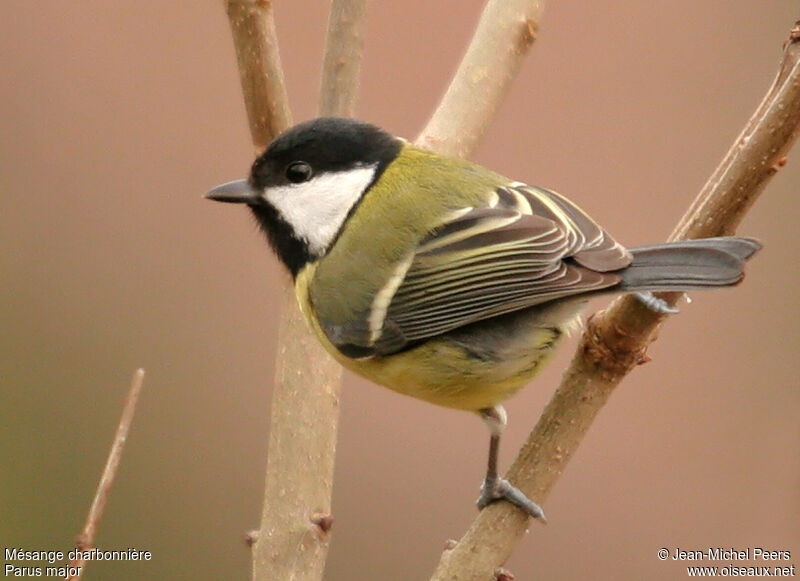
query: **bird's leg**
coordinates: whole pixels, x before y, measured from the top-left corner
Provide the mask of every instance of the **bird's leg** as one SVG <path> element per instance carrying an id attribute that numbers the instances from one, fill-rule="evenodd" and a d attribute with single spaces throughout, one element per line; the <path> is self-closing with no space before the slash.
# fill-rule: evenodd
<path id="1" fill-rule="evenodd" d="M 678 308 L 671 306 L 664 300 L 655 296 L 651 291 L 641 291 L 633 293 L 643 304 L 653 311 L 659 314 L 675 314 L 679 312 Z"/>
<path id="2" fill-rule="evenodd" d="M 479 411 L 482 418 L 490 430 L 490 442 L 487 469 L 486 475 L 477 504 L 478 508 L 482 509 L 492 502 L 499 500 L 505 500 L 520 508 L 530 516 L 546 522 L 543 510 L 523 493 L 504 479 L 499 477 L 497 467 L 500 437 L 507 422 L 507 414 L 502 406 L 498 405 L 491 408 L 486 408 Z"/>

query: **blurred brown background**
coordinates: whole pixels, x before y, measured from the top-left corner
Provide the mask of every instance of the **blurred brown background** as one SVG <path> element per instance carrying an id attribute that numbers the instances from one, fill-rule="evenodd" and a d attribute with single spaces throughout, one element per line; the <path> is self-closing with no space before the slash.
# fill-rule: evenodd
<path id="1" fill-rule="evenodd" d="M 67 549 L 82 524 L 117 421 L 130 375 L 140 365 L 148 371 L 142 403 L 97 542 L 105 549 L 133 547 L 153 551 L 151 563 L 91 564 L 85 579 L 248 579 L 250 558 L 241 536 L 258 523 L 265 457 L 280 270 L 244 210 L 201 201 L 208 187 L 246 174 L 252 155 L 228 25 L 221 2 L 3 1 L 0 5 L 0 325 L 0 546 Z M 610 402 L 545 505 L 550 525 L 534 525 L 508 565 L 519 579 L 681 579 L 684 566 L 656 559 L 658 548 L 765 547 L 792 551 L 792 563 L 800 565 L 800 514 L 798 242 L 800 165 L 794 152 L 739 230 L 765 242 L 743 285 L 733 290 L 694 295 L 650 350 L 653 362 L 635 371 Z M 549 1 L 538 41 L 475 159 L 517 179 L 554 188 L 574 198 L 626 245 L 662 241 L 739 131 L 773 78 L 786 34 L 799 14 L 796 1 L 640 2 Z M 334 500 L 335 527 L 327 579 L 425 579 L 447 539 L 459 537 L 472 518 L 488 444 L 484 426 L 469 414 L 434 408 L 346 376 Z M 481 0 L 371 2 L 359 116 L 413 138 L 441 94 L 478 18 Z M 327 2 L 278 1 L 277 26 L 296 121 L 314 116 Z M 543 377 L 508 403 L 511 422 L 502 452 L 506 467 L 556 384 L 571 353 L 568 345 Z"/>

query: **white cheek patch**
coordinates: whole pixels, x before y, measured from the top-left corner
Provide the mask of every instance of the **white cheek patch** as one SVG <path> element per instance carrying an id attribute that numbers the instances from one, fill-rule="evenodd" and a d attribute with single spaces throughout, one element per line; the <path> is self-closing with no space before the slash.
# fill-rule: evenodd
<path id="1" fill-rule="evenodd" d="M 308 182 L 266 188 L 264 192 L 265 199 L 276 208 L 286 222 L 293 228 L 296 235 L 306 240 L 312 253 L 322 255 L 326 251 L 340 229 L 349 212 L 373 179 L 378 164 L 343 171 L 326 173 L 314 177 Z"/>

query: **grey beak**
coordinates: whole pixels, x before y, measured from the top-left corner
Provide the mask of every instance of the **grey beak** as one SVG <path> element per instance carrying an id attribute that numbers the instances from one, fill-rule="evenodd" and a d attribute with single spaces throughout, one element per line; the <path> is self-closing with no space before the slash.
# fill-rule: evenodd
<path id="1" fill-rule="evenodd" d="M 229 182 L 216 187 L 211 190 L 204 195 L 205 198 L 220 202 L 235 203 L 256 204 L 262 200 L 260 192 L 251 187 L 247 180 L 242 179 Z"/>

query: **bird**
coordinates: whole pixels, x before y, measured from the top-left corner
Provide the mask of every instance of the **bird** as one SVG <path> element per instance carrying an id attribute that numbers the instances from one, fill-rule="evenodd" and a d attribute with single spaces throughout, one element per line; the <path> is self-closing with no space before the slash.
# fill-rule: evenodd
<path id="1" fill-rule="evenodd" d="M 423 149 L 372 124 L 349 118 L 321 117 L 298 124 L 276 137 L 254 162 L 248 178 L 225 183 L 204 195 L 210 200 L 247 205 L 274 252 L 292 276 L 297 300 L 306 322 L 327 351 L 345 368 L 391 390 L 445 407 L 478 413 L 491 431 L 487 468 L 477 505 L 480 509 L 497 500 L 507 500 L 530 516 L 546 521 L 543 509 L 497 473 L 498 450 L 507 415 L 502 403 L 534 378 L 551 357 L 557 345 L 577 325 L 587 300 L 600 295 L 637 294 L 648 307 L 664 313 L 673 310 L 652 291 L 686 291 L 735 285 L 744 278 L 744 263 L 762 247 L 755 238 L 725 236 L 625 248 L 572 201 L 554 191 L 512 180 L 479 165 Z"/>

